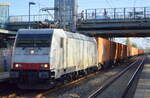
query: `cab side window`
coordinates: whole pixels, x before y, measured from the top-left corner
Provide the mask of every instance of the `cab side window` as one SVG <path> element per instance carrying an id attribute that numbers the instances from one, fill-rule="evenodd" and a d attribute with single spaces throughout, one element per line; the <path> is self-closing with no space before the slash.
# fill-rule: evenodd
<path id="1" fill-rule="evenodd" d="M 60 41 L 60 47 L 63 48 L 64 46 L 64 38 L 61 38 Z"/>

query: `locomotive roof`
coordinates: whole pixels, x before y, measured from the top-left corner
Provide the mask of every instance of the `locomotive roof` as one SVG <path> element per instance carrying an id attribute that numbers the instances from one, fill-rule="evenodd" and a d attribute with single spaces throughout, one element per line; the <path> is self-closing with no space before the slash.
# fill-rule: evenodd
<path id="1" fill-rule="evenodd" d="M 80 39 L 82 40 L 93 41 L 93 38 L 88 37 L 84 35 L 77 33 L 72 33 L 65 31 L 62 29 L 22 29 L 17 32 L 20 34 L 45 34 L 56 33 L 60 35 L 65 36 L 69 38 Z"/>
<path id="2" fill-rule="evenodd" d="M 78 33 L 74 33 L 66 32 L 67 37 L 72 38 L 78 39 L 82 40 L 93 41 L 93 39 L 84 35 Z"/>
<path id="3" fill-rule="evenodd" d="M 53 29 L 21 29 L 17 32 L 20 34 L 46 34 L 54 32 L 53 31 Z"/>

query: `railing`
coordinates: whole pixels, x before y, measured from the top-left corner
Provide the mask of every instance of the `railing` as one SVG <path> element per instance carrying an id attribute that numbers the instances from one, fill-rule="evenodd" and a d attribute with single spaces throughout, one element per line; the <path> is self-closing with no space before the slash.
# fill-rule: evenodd
<path id="1" fill-rule="evenodd" d="M 39 15 L 32 15 L 30 16 L 30 20 L 31 22 L 38 21 L 49 21 L 53 20 L 51 16 L 47 14 L 43 14 Z M 29 20 L 29 15 L 19 15 L 17 16 L 10 16 L 9 18 L 9 22 L 28 22 Z"/>
<path id="2" fill-rule="evenodd" d="M 112 8 L 104 9 L 106 8 L 92 9 L 87 9 L 78 14 L 78 20 L 84 20 L 97 19 L 102 20 L 119 19 L 133 19 L 131 20 L 138 19 L 145 19 L 150 18 L 150 7 L 137 7 L 133 8 Z M 32 15 L 30 16 L 31 22 L 34 21 L 53 21 L 54 19 L 52 18 L 53 16 L 47 14 L 44 14 L 40 15 Z M 29 20 L 29 16 L 27 15 L 21 15 L 17 16 L 10 16 L 9 18 L 9 22 L 28 22 Z M 70 17 L 69 15 L 68 17 Z"/>
<path id="3" fill-rule="evenodd" d="M 133 8 L 115 8 L 101 9 L 103 8 L 99 9 L 87 9 L 81 12 L 78 16 L 79 17 L 78 19 L 86 20 L 89 19 L 99 19 L 103 20 L 106 19 L 104 20 L 108 19 L 106 20 L 111 19 L 145 19 L 150 18 L 150 7 L 137 7 Z"/>

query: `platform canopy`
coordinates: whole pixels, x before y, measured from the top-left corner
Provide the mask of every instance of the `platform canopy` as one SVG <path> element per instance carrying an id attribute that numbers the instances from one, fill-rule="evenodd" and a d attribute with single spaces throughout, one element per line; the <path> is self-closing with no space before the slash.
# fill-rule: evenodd
<path id="1" fill-rule="evenodd" d="M 5 34 L 10 33 L 10 31 L 2 29 L 0 29 L 0 33 L 7 33 Z"/>
<path id="2" fill-rule="evenodd" d="M 2 2 L 0 2 L 0 6 L 10 6 L 10 3 Z"/>

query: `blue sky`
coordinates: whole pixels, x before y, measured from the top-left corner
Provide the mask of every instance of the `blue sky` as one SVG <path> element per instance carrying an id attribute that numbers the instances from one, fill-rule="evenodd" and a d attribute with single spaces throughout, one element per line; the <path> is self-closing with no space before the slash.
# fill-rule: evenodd
<path id="1" fill-rule="evenodd" d="M 129 7 L 135 7 L 133 6 L 140 7 L 150 7 L 150 0 L 78 0 L 79 12 L 84 9 L 99 8 L 112 8 Z M 10 10 L 10 15 L 28 15 L 28 3 L 29 1 L 33 1 L 36 2 L 36 5 L 31 8 L 32 9 L 31 12 L 33 14 L 39 14 L 39 9 L 45 7 L 53 7 L 54 5 L 54 0 L 0 0 L 0 2 L 9 2 L 11 3 Z M 142 47 L 143 49 L 143 43 L 146 49 L 147 46 L 149 46 L 149 42 L 145 42 L 147 41 L 143 39 L 145 38 L 135 39 L 136 38 L 132 39 L 133 42 L 137 44 L 140 48 Z M 123 42 L 125 41 L 124 39 L 120 40 L 119 38 L 119 42 Z"/>
<path id="2" fill-rule="evenodd" d="M 112 8 L 117 7 L 117 8 L 120 7 L 131 7 L 136 6 L 141 7 L 146 6 L 150 6 L 150 1 L 148 0 L 78 0 L 79 11 L 81 11 L 81 9 L 97 8 L 107 8 L 114 7 Z M 32 14 L 38 14 L 39 12 L 39 8 L 48 7 L 53 7 L 54 3 L 54 0 L 0 0 L 0 2 L 9 2 L 11 3 L 10 10 L 10 15 L 27 15 L 28 13 L 28 3 L 29 1 L 33 1 L 37 3 L 35 6 L 32 6 Z"/>

